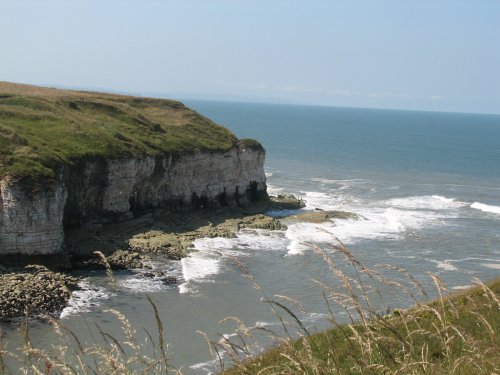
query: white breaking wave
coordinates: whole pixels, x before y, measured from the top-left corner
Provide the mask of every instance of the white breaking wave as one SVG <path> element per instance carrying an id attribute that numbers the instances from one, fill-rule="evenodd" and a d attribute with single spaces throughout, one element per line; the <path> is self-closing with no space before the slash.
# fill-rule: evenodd
<path id="1" fill-rule="evenodd" d="M 349 220 L 335 219 L 330 222 L 322 224 L 313 224 L 303 223 L 290 226 L 286 234 L 290 241 L 288 246 L 290 255 L 301 254 L 310 247 L 306 243 L 329 243 L 336 237 L 345 243 L 352 244 L 360 240 L 371 239 L 399 239 L 405 232 L 418 230 L 425 227 L 444 224 L 443 219 L 456 217 L 460 208 L 469 205 L 454 198 L 450 198 L 438 195 L 417 196 L 376 201 L 367 201 L 351 194 L 343 194 L 335 191 L 327 192 L 310 191 L 301 193 L 301 197 L 306 201 L 306 209 L 340 210 L 353 212 L 363 216 L 368 220 Z M 326 230 L 332 234 L 325 234 Z"/>
<path id="2" fill-rule="evenodd" d="M 255 324 L 255 326 L 251 328 L 263 328 L 268 326 L 272 326 L 276 324 L 277 323 L 273 323 L 262 321 L 257 321 Z"/>
<path id="3" fill-rule="evenodd" d="M 182 259 L 183 271 L 183 276 L 185 281 L 193 281 L 205 279 L 208 276 L 214 275 L 218 273 L 220 269 L 220 262 L 218 259 L 201 257 L 202 256 L 191 256 Z"/>
<path id="4" fill-rule="evenodd" d="M 486 268 L 498 270 L 500 270 L 500 263 L 481 263 L 481 267 L 482 266 Z"/>
<path id="5" fill-rule="evenodd" d="M 336 238 L 334 234 L 331 233 L 331 225 L 327 224 L 298 223 L 289 226 L 286 235 L 290 242 L 287 247 L 288 249 L 288 255 L 298 255 L 303 253 L 311 248 L 310 244 L 315 243 L 330 243 L 335 242 Z"/>
<path id="6" fill-rule="evenodd" d="M 256 230 L 242 230 L 236 238 L 208 238 L 196 240 L 194 244 L 197 251 L 181 261 L 184 279 L 188 284 L 180 286 L 181 292 L 187 292 L 190 283 L 208 280 L 213 275 L 219 272 L 223 256 L 227 254 L 239 256 L 250 254 L 254 251 L 287 251 L 288 255 L 299 255 L 311 249 L 311 244 L 327 244 L 334 243 L 337 238 L 347 244 L 351 244 L 363 239 L 397 238 L 403 232 L 407 230 L 417 230 L 426 225 L 432 225 L 438 223 L 441 216 L 433 212 L 404 210 L 393 208 L 368 207 L 361 209 L 351 210 L 364 216 L 368 220 L 346 220 L 340 219 L 320 224 L 314 223 L 297 223 L 289 225 L 285 233 L 278 231 Z M 349 210 L 349 206 L 341 208 Z"/>
<path id="7" fill-rule="evenodd" d="M 352 195 L 348 194 L 338 194 L 319 192 L 305 192 L 300 195 L 306 203 L 306 209 L 312 210 L 316 208 L 320 208 L 324 210 L 353 210 L 353 207 L 362 207 L 362 201 L 358 198 Z"/>
<path id="8" fill-rule="evenodd" d="M 243 229 L 237 233 L 237 238 L 223 238 L 219 237 L 211 238 L 204 238 L 195 240 L 194 245 L 197 250 L 211 254 L 218 253 L 220 257 L 226 255 L 237 256 L 243 256 L 250 255 L 248 251 L 250 250 L 259 251 L 272 251 L 283 247 L 284 241 L 286 241 L 285 235 L 283 231 L 271 231 L 263 229 Z"/>
<path id="9" fill-rule="evenodd" d="M 125 279 L 118 282 L 118 286 L 123 287 L 121 288 L 129 289 L 135 292 L 139 293 L 156 292 L 161 291 L 165 289 L 165 285 L 159 280 L 155 278 L 148 278 L 137 276 L 135 277 L 130 277 Z"/>
<path id="10" fill-rule="evenodd" d="M 330 179 L 322 178 L 312 178 L 311 180 L 315 182 L 321 183 L 324 184 L 338 184 L 339 182 L 339 180 Z"/>
<path id="11" fill-rule="evenodd" d="M 445 261 L 439 262 L 437 262 L 437 268 L 447 271 L 455 271 L 459 269 L 448 262 L 451 262 L 447 260 L 446 260 Z"/>
<path id="12" fill-rule="evenodd" d="M 243 255 L 253 251 L 287 251 L 287 255 L 299 255 L 311 249 L 311 244 L 332 244 L 338 239 L 347 244 L 352 244 L 362 240 L 385 239 L 399 239 L 406 233 L 437 225 L 444 225 L 443 219 L 457 216 L 459 209 L 469 205 L 456 199 L 437 195 L 415 196 L 376 201 L 362 199 L 352 194 L 345 194 L 337 189 L 329 192 L 309 191 L 298 194 L 306 201 L 306 209 L 340 210 L 353 212 L 363 216 L 367 220 L 354 220 L 334 219 L 325 223 L 297 223 L 289 225 L 286 232 L 259 230 L 241 231 L 235 239 L 217 238 L 195 240 L 195 248 L 199 251 L 182 260 L 182 270 L 185 283 L 180 286 L 181 293 L 189 291 L 194 282 L 206 281 L 219 272 L 224 254 Z M 438 268 L 452 272 L 458 268 L 447 262 L 436 262 Z M 328 180 L 337 183 L 341 181 Z"/>
<path id="13" fill-rule="evenodd" d="M 206 238 L 196 239 L 193 243 L 194 248 L 200 252 L 207 252 L 211 251 L 212 252 L 217 250 L 226 249 L 231 249 L 234 245 L 234 239 L 231 238 L 215 237 L 213 238 Z M 196 252 L 192 254 L 197 254 Z"/>
<path id="14" fill-rule="evenodd" d="M 199 251 L 190 254 L 189 256 L 181 260 L 183 278 L 185 282 L 179 286 L 179 292 L 182 293 L 194 292 L 196 289 L 193 282 L 208 281 L 208 278 L 219 273 L 221 268 L 221 260 L 216 258 L 217 254 L 211 255 L 206 252 Z"/>
<path id="15" fill-rule="evenodd" d="M 437 195 L 430 196 L 418 196 L 403 198 L 395 198 L 385 201 L 387 205 L 400 208 L 409 209 L 421 209 L 440 210 L 453 209 L 463 207 L 467 205 L 467 203 L 459 201 L 454 198 L 449 198 Z"/>
<path id="16" fill-rule="evenodd" d="M 238 256 L 238 257 L 250 255 L 252 251 L 272 251 L 286 249 L 286 239 L 283 231 L 271 231 L 259 229 L 243 229 L 238 233 L 236 238 L 220 238 L 222 237 L 197 239 L 192 243 L 197 251 L 192 252 L 189 256 L 181 260 L 182 270 L 182 277 L 185 282 L 179 286 L 179 293 L 186 293 L 196 291 L 196 283 L 212 281 L 213 276 L 221 272 L 223 265 L 224 257 L 229 256 Z"/>
<path id="17" fill-rule="evenodd" d="M 456 262 L 460 262 L 475 261 L 479 260 L 480 261 L 497 262 L 500 262 L 500 259 L 496 258 L 491 258 L 473 257 L 465 257 L 467 258 L 457 259 L 453 261 Z"/>
<path id="18" fill-rule="evenodd" d="M 392 207 L 404 209 L 444 210 L 450 209 L 454 209 L 467 206 L 468 204 L 453 198 L 449 198 L 437 195 L 421 196 L 416 196 L 400 198 L 394 198 L 383 201 L 365 202 L 358 197 L 348 194 L 340 194 L 320 192 L 306 192 L 301 194 L 306 202 L 306 209 L 320 208 L 326 210 L 350 210 L 363 209 L 369 207 Z"/>
<path id="19" fill-rule="evenodd" d="M 342 241 L 346 243 L 353 243 L 359 240 L 366 239 L 395 238 L 399 238 L 400 234 L 408 230 L 417 230 L 421 228 L 439 223 L 440 215 L 433 212 L 414 211 L 404 210 L 393 208 L 374 208 L 359 212 L 368 220 L 336 220 L 332 232 Z"/>
<path id="20" fill-rule="evenodd" d="M 478 264 L 483 267 L 491 269 L 500 270 L 500 260 L 498 259 L 485 258 L 473 257 L 466 257 L 468 258 L 456 259 L 451 260 L 449 259 L 441 261 L 435 260 L 430 260 L 436 264 L 438 268 L 447 271 L 455 271 L 459 269 L 459 268 L 450 263 L 463 263 L 470 262 L 476 265 Z M 469 265 L 464 265 L 463 268 L 469 268 Z M 479 263 L 476 261 L 489 262 L 487 263 Z"/>
<path id="21" fill-rule="evenodd" d="M 135 274 L 119 280 L 117 284 L 119 287 L 139 293 L 156 292 L 173 288 L 174 285 L 165 283 L 165 277 L 174 277 L 179 280 L 182 276 L 182 269 L 179 261 L 173 261 L 168 265 L 162 262 L 151 261 L 146 263 L 150 266 L 150 269 L 137 270 Z M 151 275 L 144 275 L 146 274 L 153 274 Z"/>
<path id="22" fill-rule="evenodd" d="M 237 238 L 233 239 L 234 246 L 242 250 L 265 251 L 272 251 L 285 249 L 287 240 L 283 231 L 271 231 L 260 229 L 254 230 L 243 230 L 238 233 Z"/>
<path id="23" fill-rule="evenodd" d="M 282 190 L 283 192 L 283 188 L 278 188 L 273 186 L 269 184 L 267 186 L 267 193 L 272 196 L 278 195 Z"/>
<path id="24" fill-rule="evenodd" d="M 480 210 L 484 212 L 499 214 L 500 214 L 500 207 L 491 205 L 484 204 L 479 202 L 475 202 L 470 205 L 471 209 L 472 208 Z"/>
<path id="25" fill-rule="evenodd" d="M 78 283 L 80 290 L 73 291 L 67 307 L 65 307 L 61 313 L 60 318 L 65 318 L 69 316 L 84 312 L 89 312 L 100 306 L 101 302 L 115 295 L 101 286 L 92 285 L 90 282 L 84 280 Z"/>
<path id="26" fill-rule="evenodd" d="M 203 282 L 210 282 L 214 280 L 211 278 L 221 272 L 222 266 L 222 260 L 224 255 L 240 256 L 244 254 L 234 248 L 235 239 L 217 237 L 215 238 L 205 238 L 197 239 L 192 243 L 196 251 L 191 252 L 189 256 L 181 260 L 183 284 L 179 285 L 179 293 L 196 292 L 196 283 Z"/>

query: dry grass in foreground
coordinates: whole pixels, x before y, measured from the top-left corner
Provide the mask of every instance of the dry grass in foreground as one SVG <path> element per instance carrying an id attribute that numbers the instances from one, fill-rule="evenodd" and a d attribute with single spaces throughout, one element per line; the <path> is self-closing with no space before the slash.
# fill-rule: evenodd
<path id="1" fill-rule="evenodd" d="M 121 324 L 121 331 L 115 332 L 106 332 L 97 323 L 94 328 L 88 327 L 88 332 L 93 339 L 90 343 L 82 339 L 73 331 L 58 320 L 49 318 L 47 322 L 53 326 L 53 340 L 51 345 L 47 347 L 37 347 L 32 344 L 29 333 L 28 311 L 26 314 L 26 321 L 19 328 L 24 342 L 20 348 L 13 348 L 7 343 L 2 342 L 2 335 L 0 330 L 0 375 L 10 374 L 63 375 L 69 374 L 80 375 L 174 374 L 179 372 L 170 366 L 168 355 L 168 346 L 165 341 L 164 327 L 155 303 L 147 296 L 156 324 L 156 332 L 151 333 L 142 327 L 134 327 L 128 319 L 120 312 L 112 309 L 103 311 L 113 316 Z M 110 266 L 102 252 L 96 250 L 97 255 L 106 269 L 110 288 L 115 289 L 116 283 Z M 140 336 L 146 337 L 141 341 Z"/>
<path id="2" fill-rule="evenodd" d="M 397 281 L 387 279 L 377 272 L 366 268 L 356 260 L 345 246 L 340 242 L 332 247 L 343 255 L 354 269 L 353 277 L 348 276 L 336 266 L 329 254 L 318 248 L 314 251 L 327 262 L 333 275 L 341 281 L 343 292 L 318 282 L 323 290 L 333 328 L 317 334 L 311 334 L 290 308 L 275 300 L 270 300 L 280 320 L 291 319 L 300 333 L 299 338 L 288 335 L 273 338 L 277 345 L 256 356 L 252 356 L 255 350 L 246 344 L 251 341 L 252 329 L 248 329 L 240 324 L 238 337 L 232 342 L 225 338 L 209 342 L 215 360 L 219 362 L 223 375 L 242 374 L 469 374 L 500 374 L 500 301 L 500 278 L 486 284 L 474 279 L 476 286 L 454 294 L 448 293 L 444 284 L 437 276 L 429 275 L 437 290 L 439 298 L 426 303 L 418 303 L 419 297 L 428 298 L 423 286 L 403 269 L 391 268 L 404 276 L 409 282 L 410 288 Z M 415 306 L 405 310 L 394 310 L 389 314 L 382 314 L 375 309 L 374 299 L 382 300 L 382 295 L 371 284 L 380 284 L 399 289 L 400 293 L 405 293 L 415 301 Z M 346 311 L 350 323 L 338 324 L 335 312 Z M 230 367 L 220 359 L 220 352 L 231 359 Z M 286 333 L 292 331 L 289 326 L 283 328 Z"/>
<path id="3" fill-rule="evenodd" d="M 265 300 L 272 308 L 282 325 L 284 335 L 278 335 L 264 328 L 248 328 L 238 319 L 230 318 L 238 323 L 236 339 L 232 341 L 226 335 L 216 342 L 206 337 L 215 361 L 219 363 L 224 375 L 243 374 L 500 374 L 500 338 L 498 334 L 500 326 L 500 278 L 486 284 L 476 279 L 476 287 L 454 294 L 449 294 L 443 282 L 436 276 L 430 275 L 440 298 L 426 303 L 417 302 L 428 297 L 420 282 L 401 268 L 385 266 L 406 278 L 406 283 L 389 279 L 376 271 L 365 268 L 341 242 L 333 246 L 334 254 L 315 247 L 315 252 L 326 261 L 335 280 L 340 281 L 341 288 L 326 285 L 318 281 L 318 287 L 323 290 L 333 328 L 317 334 L 311 334 L 290 306 L 301 306 L 293 300 L 282 296 L 276 296 Z M 137 332 L 142 327 L 135 327 L 119 312 L 109 310 L 122 324 L 122 332 L 110 334 L 97 327 L 99 337 L 89 344 L 83 341 L 73 332 L 58 321 L 52 320 L 54 327 L 54 341 L 50 348 L 37 348 L 32 345 L 27 329 L 23 331 L 24 345 L 13 350 L 0 341 L 0 374 L 117 374 L 163 374 L 182 373 L 169 365 L 162 321 L 154 303 L 148 297 L 157 325 L 157 333 L 146 332 L 146 340 L 139 343 Z M 394 288 L 416 301 L 412 308 L 381 314 L 379 307 L 384 305 L 380 287 Z M 256 330 L 270 335 L 277 345 L 256 356 L 258 348 L 249 344 Z M 334 263 L 332 255 L 339 252 L 353 269 L 348 275 Z M 243 264 L 234 259 L 244 275 L 249 278 L 254 287 L 260 288 Z M 342 311 L 348 315 L 349 323 L 339 324 L 337 318 Z M 7 367 L 14 358 L 17 365 L 15 369 Z M 291 333 L 295 328 L 301 333 L 299 339 Z M 109 275 L 112 286 L 113 278 L 108 264 Z"/>
<path id="4" fill-rule="evenodd" d="M 147 340 L 139 340 L 137 331 L 123 314 L 114 310 L 107 310 L 103 311 L 113 315 L 121 324 L 122 331 L 111 333 L 103 331 L 99 326 L 95 327 L 98 332 L 92 343 L 84 342 L 71 330 L 59 321 L 51 319 L 48 323 L 53 325 L 53 341 L 50 346 L 40 348 L 32 344 L 27 327 L 27 322 L 23 325 L 21 330 L 24 340 L 22 347 L 14 348 L 7 343 L 0 342 L 0 375 L 21 374 L 52 375 L 80 374 L 85 375 L 169 374 L 177 372 L 169 366 L 166 345 L 163 340 L 163 328 L 154 305 L 150 300 L 158 323 L 157 334 L 153 335 L 146 331 Z"/>

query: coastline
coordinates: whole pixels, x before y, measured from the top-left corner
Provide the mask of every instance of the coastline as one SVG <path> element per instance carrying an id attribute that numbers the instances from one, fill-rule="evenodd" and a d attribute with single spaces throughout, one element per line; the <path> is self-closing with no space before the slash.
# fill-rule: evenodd
<path id="1" fill-rule="evenodd" d="M 309 210 L 319 207 L 325 210 L 337 209 L 359 213 L 370 220 L 365 221 L 335 220 L 320 225 L 305 223 L 291 224 L 286 232 L 245 231 L 236 238 L 197 240 L 190 258 L 179 261 L 168 262 L 168 266 L 142 271 L 150 274 L 160 270 L 169 274 L 173 269 L 180 283 L 191 277 L 198 277 L 193 270 L 205 267 L 213 273 L 193 279 L 191 290 L 181 295 L 181 285 L 162 285 L 156 276 L 154 280 L 141 279 L 135 271 L 116 272 L 120 294 L 114 294 L 102 271 L 95 272 L 93 277 L 87 279 L 81 299 L 88 298 L 89 304 L 85 306 L 75 304 L 66 309 L 62 323 L 76 325 L 78 333 L 85 334 L 84 326 L 80 328 L 82 317 L 103 324 L 102 310 L 126 301 L 127 305 L 122 304 L 119 310 L 140 324 L 142 317 L 134 316 L 138 301 L 147 303 L 142 293 L 152 293 L 156 296 L 164 318 L 176 326 L 185 328 L 169 332 L 169 341 L 177 343 L 173 355 L 177 364 L 190 364 L 190 355 L 199 363 L 206 361 L 198 349 L 192 350 L 200 340 L 195 333 L 186 343 L 184 330 L 192 332 L 212 326 L 225 316 L 217 311 L 234 311 L 232 315 L 249 319 L 249 325 L 254 325 L 253 316 L 264 322 L 271 321 L 260 317 L 262 308 L 248 307 L 241 303 L 233 310 L 234 300 L 254 301 L 251 291 L 238 287 L 238 269 L 235 273 L 227 257 L 234 254 L 247 263 L 267 290 L 280 283 L 280 294 L 294 296 L 308 290 L 301 280 L 309 275 L 317 275 L 323 268 L 308 249 L 300 248 L 296 251 L 296 244 L 303 241 L 322 244 L 321 231 L 314 231 L 315 227 L 325 228 L 335 234 L 351 247 L 366 265 L 375 265 L 381 262 L 405 267 L 417 278 L 427 271 L 432 272 L 447 281 L 452 289 L 469 286 L 472 277 L 488 280 L 498 269 L 498 253 L 494 245 L 497 234 L 498 215 L 471 207 L 474 201 L 500 207 L 496 179 L 477 180 L 474 176 L 456 176 L 419 172 L 412 176 L 407 172 L 395 173 L 345 171 L 340 154 L 335 158 L 317 144 L 326 165 L 307 163 L 280 163 L 277 158 L 292 158 L 264 138 L 271 159 L 267 163 L 268 192 L 290 191 L 307 201 Z M 204 312 L 204 324 L 195 324 L 197 317 L 187 311 L 193 303 Z M 33 326 L 44 326 L 33 335 L 42 342 L 49 328 L 47 324 L 34 321 Z M 312 312 L 322 312 L 321 302 L 311 298 L 308 303 Z M 105 290 L 107 296 L 99 299 L 89 288 Z M 242 127 L 233 129 L 237 135 L 254 136 L 250 131 L 243 133 Z M 375 138 L 380 127 L 375 127 L 371 134 L 368 128 L 363 131 Z M 303 149 L 303 144 L 292 144 L 295 154 Z M 418 154 L 410 148 L 407 156 L 416 160 Z M 89 229 L 100 235 L 101 226 L 94 225 Z M 295 126 L 283 135 L 295 134 L 299 126 Z M 392 302 L 397 306 L 408 306 L 396 299 Z M 284 144 L 289 140 L 277 139 L 275 143 Z M 228 302 L 217 298 L 218 294 L 227 297 Z M 185 214 L 188 227 L 192 218 Z M 299 133 L 298 140 L 305 139 L 305 134 Z M 180 308 L 186 313 L 174 315 Z M 354 146 L 349 153 L 359 153 Z M 116 225 L 118 231 L 126 221 Z M 231 124 L 236 119 L 228 119 L 227 123 Z M 211 251 L 222 255 L 209 255 Z M 10 340 L 8 326 L 6 337 Z M 45 340 L 45 348 L 51 344 Z M 304 155 L 296 154 L 297 160 Z M 246 117 L 245 112 L 237 117 Z"/>
<path id="2" fill-rule="evenodd" d="M 292 213 L 305 206 L 305 202 L 290 195 L 281 195 L 246 207 L 238 207 L 198 210 L 187 213 L 173 213 L 167 210 L 157 209 L 126 221 L 101 225 L 91 230 L 84 228 L 67 232 L 66 248 L 72 256 L 64 259 L 67 273 L 61 273 L 56 270 L 60 263 L 60 259 L 45 258 L 45 265 L 20 267 L 2 267 L 0 274 L 0 283 L 2 290 L 0 297 L 0 321 L 6 321 L 18 318 L 24 315 L 35 316 L 46 314 L 57 316 L 69 303 L 72 291 L 78 289 L 78 280 L 70 274 L 75 271 L 83 273 L 98 269 L 105 270 L 107 266 L 112 270 L 134 270 L 151 268 L 148 264 L 152 257 L 160 255 L 172 260 L 179 260 L 188 256 L 196 239 L 217 237 L 232 238 L 243 228 L 256 229 L 282 230 L 287 228 L 280 220 L 264 213 L 271 211 L 288 211 Z M 177 282 L 176 277 L 163 273 L 145 273 L 143 277 L 160 277 L 164 283 L 173 284 Z M 19 264 L 34 259 L 29 257 L 25 260 L 18 255 L 15 261 Z M 40 282 L 40 274 L 50 287 Z M 32 299 L 33 294 L 41 295 L 40 299 Z M 100 254 L 95 254 L 96 250 L 105 256 L 105 263 Z M 318 212 L 319 217 L 325 215 Z M 51 272 L 46 266 L 53 269 Z M 17 282 L 22 279 L 22 283 Z"/>

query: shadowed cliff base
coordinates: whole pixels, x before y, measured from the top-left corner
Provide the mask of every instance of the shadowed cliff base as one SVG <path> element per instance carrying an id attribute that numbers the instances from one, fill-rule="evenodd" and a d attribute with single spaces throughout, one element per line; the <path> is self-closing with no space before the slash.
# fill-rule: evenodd
<path id="1" fill-rule="evenodd" d="M 85 267 L 89 262 L 89 257 L 96 249 L 107 255 L 112 255 L 115 251 L 123 250 L 133 253 L 165 256 L 169 259 L 178 260 L 187 256 L 194 240 L 201 238 L 225 237 L 230 238 L 235 237 L 239 230 L 246 228 L 276 230 L 283 230 L 287 227 L 273 217 L 266 215 L 267 211 L 284 210 L 295 210 L 305 207 L 305 202 L 292 196 L 282 196 L 256 201 L 251 205 L 244 207 L 220 207 L 216 209 L 198 209 L 194 211 L 173 213 L 170 211 L 157 209 L 151 212 L 145 213 L 134 219 L 122 222 L 103 225 L 90 229 L 79 229 L 67 231 L 66 235 L 65 250 L 72 256 L 74 266 L 78 268 Z"/>

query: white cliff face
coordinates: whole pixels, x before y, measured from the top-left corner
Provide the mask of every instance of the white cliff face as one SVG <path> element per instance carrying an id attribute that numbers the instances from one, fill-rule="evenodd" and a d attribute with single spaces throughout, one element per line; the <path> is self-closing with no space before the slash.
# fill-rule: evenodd
<path id="1" fill-rule="evenodd" d="M 109 221 L 131 215 L 131 211 L 159 207 L 168 207 L 178 209 L 188 209 L 226 205 L 247 205 L 252 201 L 267 197 L 263 166 L 265 157 L 264 151 L 239 146 L 224 153 L 201 153 L 176 157 L 156 157 L 102 161 L 88 161 L 75 168 L 68 167 L 59 181 L 37 193 L 31 192 L 18 183 L 11 183 L 6 180 L 0 181 L 0 255 L 11 254 L 53 254 L 61 251 L 64 238 L 63 223 L 70 226 Z"/>
<path id="2" fill-rule="evenodd" d="M 185 206 L 196 204 L 193 199 L 205 198 L 211 206 L 220 204 L 219 197 L 224 194 L 225 203 L 230 204 L 237 203 L 244 204 L 248 203 L 247 190 L 253 181 L 256 185 L 257 190 L 265 191 L 265 175 L 263 170 L 264 154 L 249 150 L 234 149 L 226 153 L 210 154 L 200 154 L 183 157 L 177 161 L 170 158 L 157 160 L 153 158 L 118 161 L 111 162 L 108 166 L 108 184 L 104 192 L 102 206 L 103 210 L 116 213 L 122 213 L 130 210 L 132 205 L 139 208 L 157 207 L 169 202 L 174 205 L 180 203 Z"/>
<path id="3" fill-rule="evenodd" d="M 62 224 L 64 208 L 67 195 L 64 185 L 56 184 L 48 186 L 42 191 L 35 192 L 27 190 L 25 186 L 5 179 L 0 181 L 0 255 L 7 254 L 17 254 L 28 255 L 49 254 L 59 251 L 63 243 L 64 233 Z"/>

